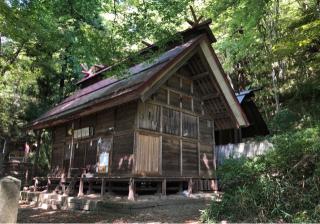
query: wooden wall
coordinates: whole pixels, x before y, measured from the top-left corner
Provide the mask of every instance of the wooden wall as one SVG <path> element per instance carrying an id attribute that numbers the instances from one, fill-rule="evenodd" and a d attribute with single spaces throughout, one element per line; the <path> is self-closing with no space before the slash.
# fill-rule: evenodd
<path id="1" fill-rule="evenodd" d="M 133 175 L 142 176 L 189 177 L 213 177 L 215 167 L 214 144 L 214 123 L 212 118 L 205 110 L 205 106 L 198 89 L 194 88 L 194 80 L 187 74 L 187 70 L 184 66 L 162 86 L 155 93 L 147 102 L 132 102 L 73 121 L 74 129 L 93 127 L 94 132 L 92 136 L 82 139 L 77 139 L 72 143 L 72 137 L 66 133 L 72 127 L 71 123 L 55 128 L 55 134 L 53 156 L 53 165 L 68 167 L 70 159 L 70 149 L 73 143 L 74 152 L 73 167 L 90 167 L 93 173 L 101 152 L 101 142 L 107 142 L 111 148 L 108 169 L 108 175 L 117 176 L 129 176 Z"/>
<path id="2" fill-rule="evenodd" d="M 127 104 L 122 105 L 116 108 L 115 117 L 115 125 L 112 154 L 111 169 L 111 175 L 128 175 L 132 173 L 133 166 L 134 160 L 133 152 L 134 144 L 134 129 L 137 111 L 137 102 L 132 102 Z"/>
<path id="3" fill-rule="evenodd" d="M 139 103 L 138 108 L 138 113 L 136 125 L 136 139 L 135 156 L 136 160 L 135 169 L 135 174 L 140 175 L 158 175 L 170 177 L 178 177 L 182 176 L 187 177 L 212 177 L 215 166 L 214 149 L 214 123 L 209 115 L 206 115 L 200 95 L 193 87 L 193 82 L 191 78 L 181 70 L 167 81 L 148 101 Z"/>
<path id="4" fill-rule="evenodd" d="M 63 171 L 64 157 L 65 149 L 65 145 L 66 127 L 62 126 L 59 126 L 53 129 L 53 140 L 52 151 L 51 168 L 57 173 L 59 173 Z"/>
<path id="5" fill-rule="evenodd" d="M 162 139 L 162 171 L 164 176 L 180 176 L 181 174 L 181 170 L 180 165 L 181 167 L 180 154 L 180 140 L 175 138 L 167 137 L 169 136 L 164 136 Z"/>
<path id="6" fill-rule="evenodd" d="M 99 112 L 99 113 L 84 117 L 54 128 L 53 131 L 53 141 L 52 162 L 52 174 L 55 168 L 59 167 L 64 169 L 67 174 L 70 162 L 71 147 L 73 150 L 72 168 L 85 168 L 90 172 L 96 172 L 96 168 L 100 153 L 106 151 L 100 147 L 110 144 L 111 146 L 109 167 L 109 171 L 108 175 L 127 175 L 132 173 L 133 163 L 134 128 L 137 109 L 137 102 L 132 102 L 118 107 Z M 72 129 L 72 125 L 75 130 L 87 127 L 92 128 L 93 132 L 90 136 L 83 138 L 76 139 L 67 131 Z"/>

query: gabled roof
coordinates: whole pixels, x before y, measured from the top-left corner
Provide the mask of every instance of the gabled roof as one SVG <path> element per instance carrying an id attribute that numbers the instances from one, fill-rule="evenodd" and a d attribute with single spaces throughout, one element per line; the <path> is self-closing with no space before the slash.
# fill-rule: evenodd
<path id="1" fill-rule="evenodd" d="M 159 72 L 179 57 L 186 53 L 187 50 L 190 50 L 190 47 L 199 41 L 202 37 L 198 37 L 192 39 L 189 41 L 163 53 L 157 58 L 148 62 L 144 62 L 129 68 L 123 78 L 119 78 L 111 77 L 100 81 L 92 85 L 77 91 L 71 96 L 67 98 L 50 110 L 35 120 L 30 125 L 31 128 L 42 128 L 51 126 L 55 120 L 65 117 L 86 108 L 99 103 L 121 97 L 128 97 L 120 102 L 124 103 L 136 99 L 140 97 L 140 87 L 147 81 L 151 79 L 155 74 Z"/>
<path id="2" fill-rule="evenodd" d="M 224 124 L 228 123 L 226 128 L 244 126 L 248 125 L 246 117 L 242 111 L 233 91 L 211 46 L 212 40 L 205 34 L 200 34 L 179 45 L 174 46 L 155 59 L 130 67 L 122 78 L 111 77 L 100 81 L 77 91 L 71 96 L 67 98 L 50 110 L 31 123 L 29 128 L 36 129 L 45 128 L 60 124 L 95 112 L 131 101 L 139 99 L 143 101 L 147 99 L 180 67 L 194 54 L 195 50 L 201 51 L 210 67 L 212 76 L 209 78 L 217 83 L 220 94 L 216 100 L 223 102 L 224 106 L 223 113 L 228 113 L 228 116 L 224 116 L 220 123 L 217 121 L 217 127 L 222 128 Z M 210 107 L 214 106 L 213 100 Z M 218 112 L 221 112 L 221 108 L 218 108 Z"/>

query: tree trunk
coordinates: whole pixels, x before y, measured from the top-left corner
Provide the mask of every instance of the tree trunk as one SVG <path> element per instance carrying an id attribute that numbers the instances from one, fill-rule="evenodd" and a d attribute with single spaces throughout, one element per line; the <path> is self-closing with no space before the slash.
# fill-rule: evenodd
<path id="1" fill-rule="evenodd" d="M 280 109 L 279 98 L 278 86 L 276 73 L 276 69 L 274 67 L 272 70 L 272 79 L 273 89 L 275 101 L 276 107 L 276 113 L 278 113 Z"/>

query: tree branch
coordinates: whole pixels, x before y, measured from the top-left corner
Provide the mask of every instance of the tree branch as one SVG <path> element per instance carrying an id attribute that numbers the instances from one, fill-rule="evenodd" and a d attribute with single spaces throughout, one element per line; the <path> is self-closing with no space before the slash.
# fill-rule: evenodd
<path id="1" fill-rule="evenodd" d="M 0 73 L 1 76 L 5 76 L 4 75 L 11 65 L 16 62 L 16 61 L 24 46 L 26 42 L 23 42 L 18 48 L 14 54 L 8 59 L 6 64 L 2 69 Z"/>

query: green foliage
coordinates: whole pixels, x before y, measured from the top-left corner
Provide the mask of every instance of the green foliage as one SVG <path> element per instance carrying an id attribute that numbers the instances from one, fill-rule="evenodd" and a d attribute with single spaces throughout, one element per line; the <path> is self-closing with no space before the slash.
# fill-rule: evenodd
<path id="1" fill-rule="evenodd" d="M 283 132 L 287 130 L 293 129 L 297 123 L 298 119 L 298 115 L 286 108 L 280 111 L 271 119 L 269 127 L 274 132 L 272 133 Z"/>
<path id="2" fill-rule="evenodd" d="M 277 135 L 272 138 L 274 149 L 265 155 L 253 159 L 245 160 L 229 160 L 218 169 L 218 175 L 221 185 L 224 192 L 220 201 L 214 201 L 208 209 L 203 212 L 202 217 L 202 221 L 207 222 L 218 222 L 224 220 L 231 222 L 320 222 L 320 206 L 319 202 L 320 192 L 319 188 L 320 184 L 320 126 L 299 131 L 293 131 Z"/>
<path id="3" fill-rule="evenodd" d="M 255 87 L 264 87 L 255 97 L 260 110 L 270 125 L 276 147 L 274 151 L 255 160 L 228 161 L 220 170 L 222 186 L 225 191 L 222 201 L 213 203 L 211 209 L 207 209 L 203 215 L 203 220 L 257 221 L 261 222 L 274 221 L 319 221 L 319 205 L 314 201 L 319 195 L 317 174 L 319 177 L 319 129 L 314 127 L 318 125 L 320 120 L 320 41 L 320 4 L 318 0 L 210 0 L 206 1 L 198 0 L 148 0 L 108 1 L 104 0 L 42 1 L 37 0 L 31 1 L 0 0 L 0 138 L 15 140 L 25 137 L 25 125 L 76 90 L 76 82 L 82 77 L 80 63 L 111 65 L 130 57 L 133 64 L 146 59 L 137 57 L 133 53 L 145 46 L 140 41 L 158 42 L 161 48 L 176 32 L 186 27 L 185 18 L 190 16 L 187 5 L 194 5 L 198 15 L 213 19 L 212 29 L 218 41 L 214 46 L 221 62 L 233 82 L 235 91 Z M 42 135 L 43 146 L 40 152 L 40 166 L 42 170 L 49 169 L 50 149 L 50 137 L 48 133 Z M 105 75 L 126 76 L 124 70 L 129 65 L 125 64 Z M 28 136 L 30 141 L 34 142 L 33 136 Z M 306 158 L 300 165 L 299 160 Z"/>

